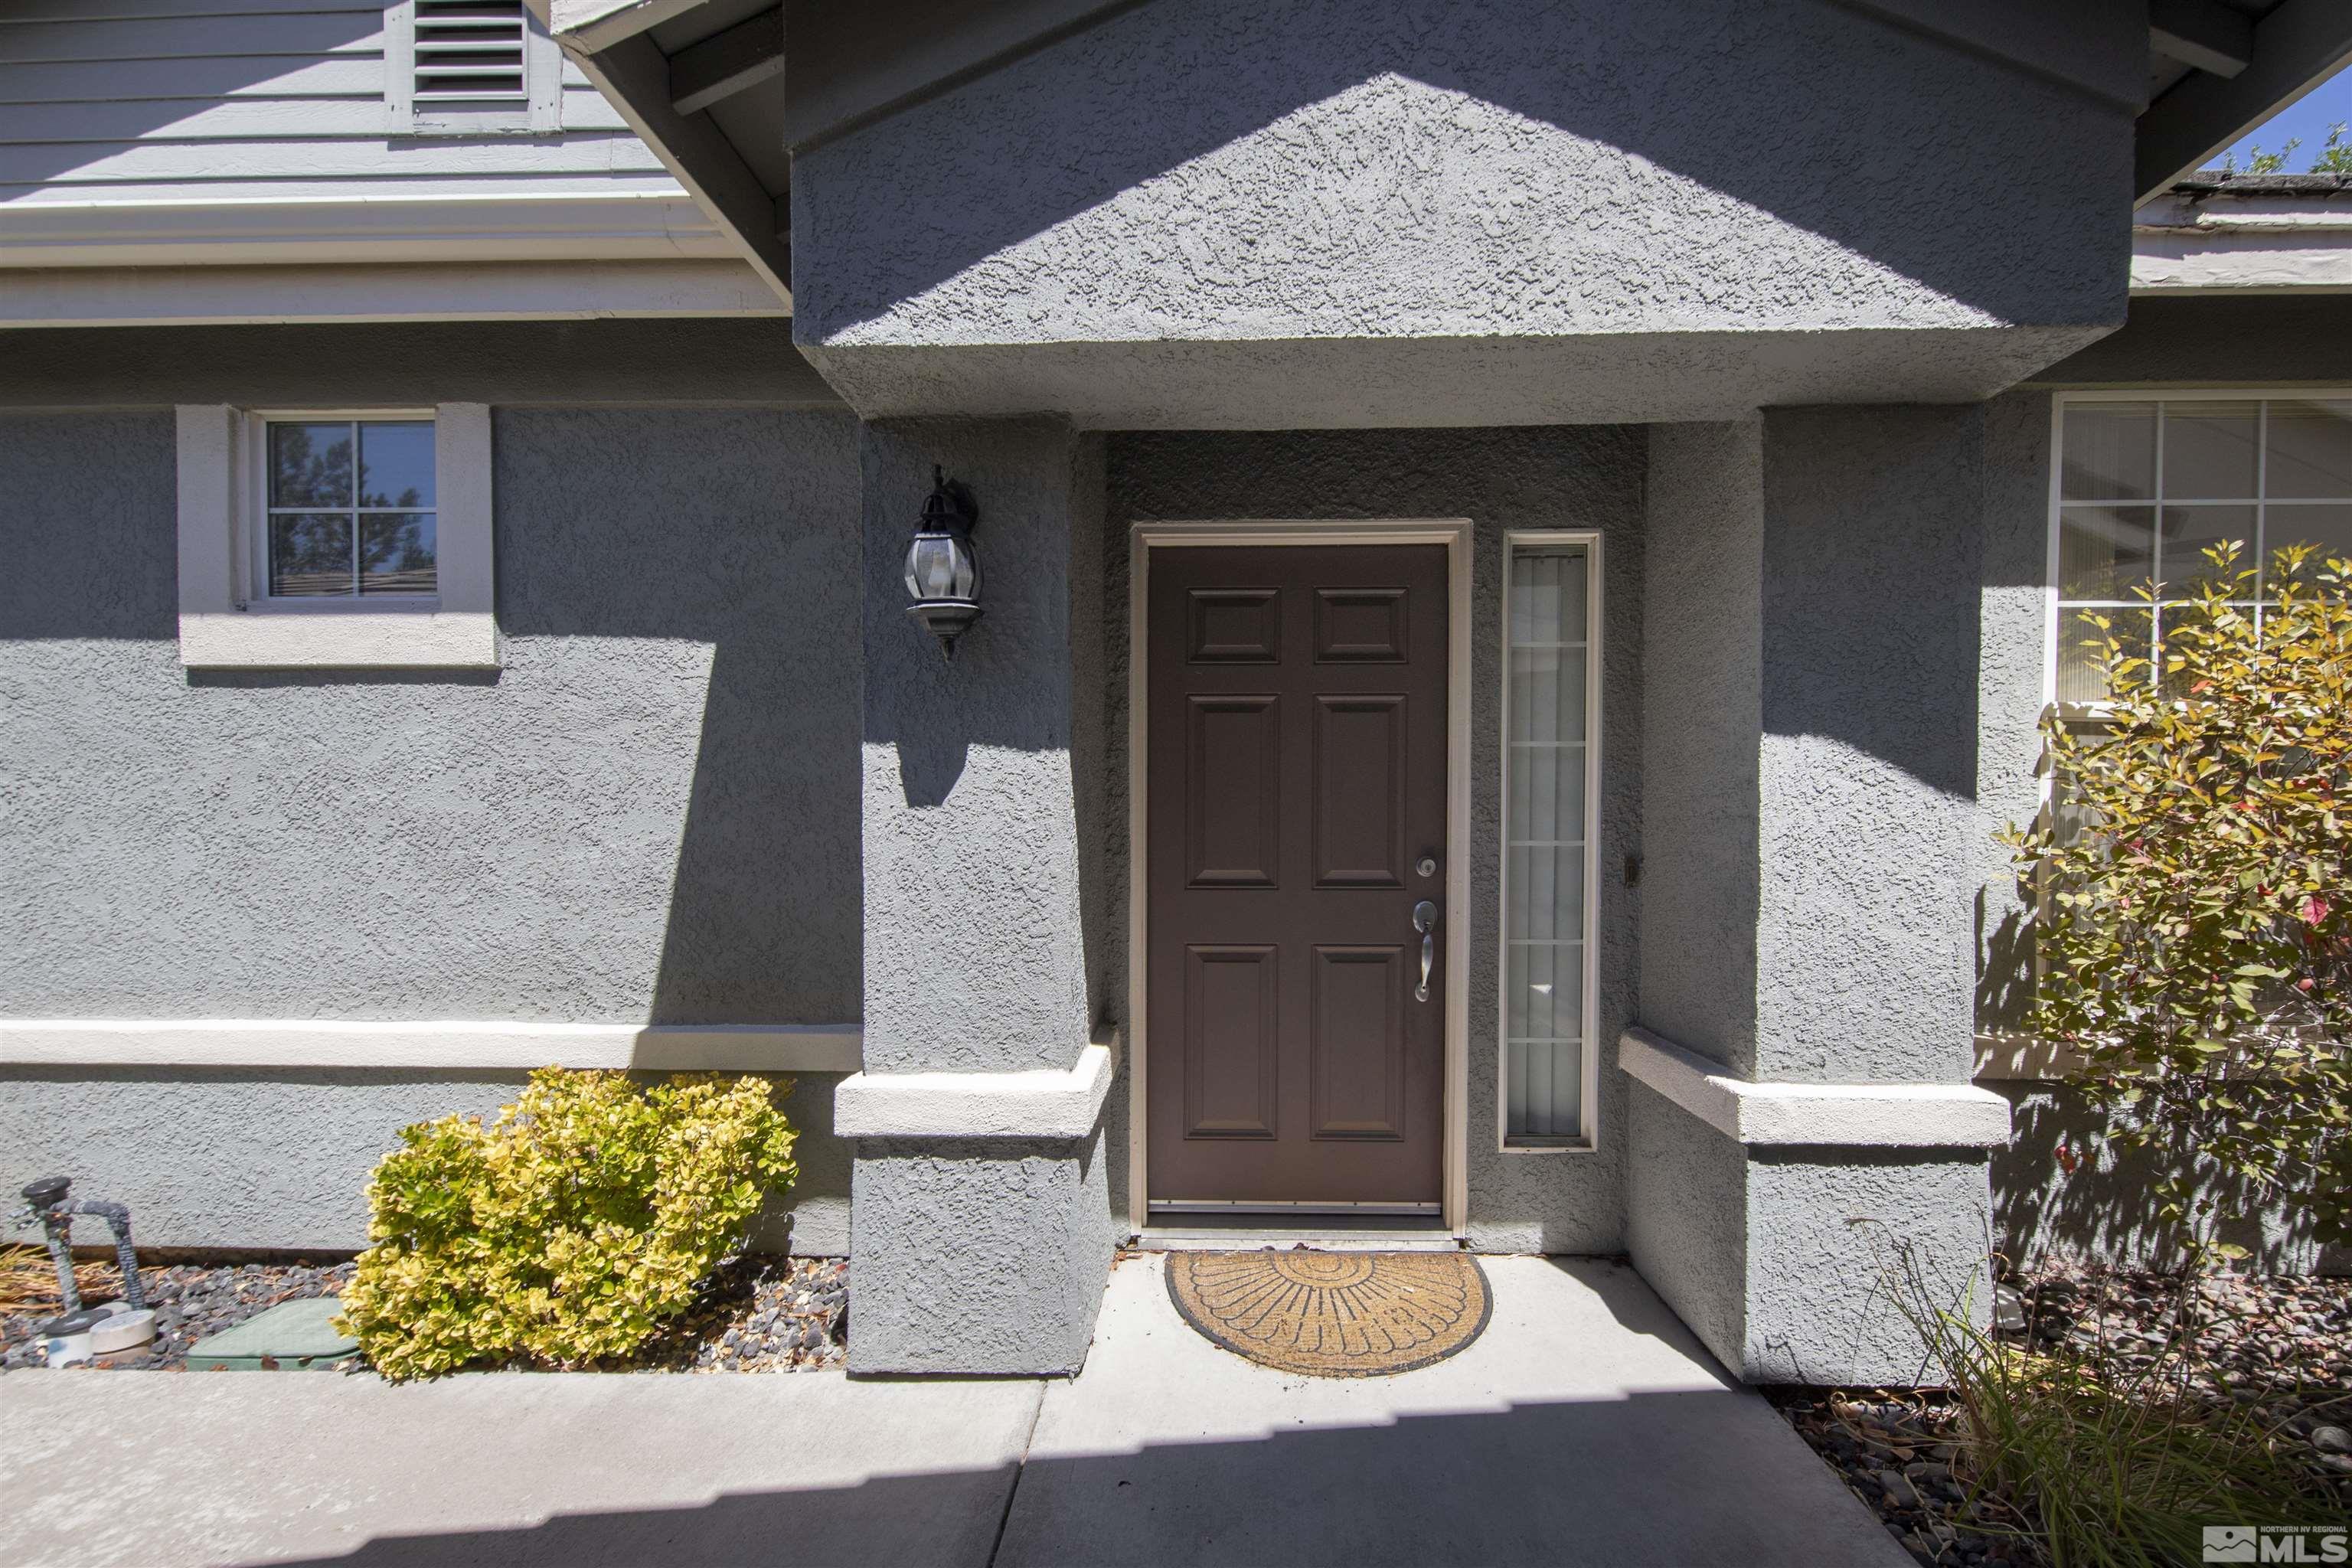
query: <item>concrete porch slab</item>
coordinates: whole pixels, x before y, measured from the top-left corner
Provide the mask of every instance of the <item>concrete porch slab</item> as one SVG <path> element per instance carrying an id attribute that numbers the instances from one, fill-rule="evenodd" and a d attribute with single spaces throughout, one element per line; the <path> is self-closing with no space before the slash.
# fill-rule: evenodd
<path id="1" fill-rule="evenodd" d="M 1040 1394 L 1035 1381 L 851 1384 L 839 1372 L 760 1375 L 474 1374 L 395 1388 L 371 1376 L 234 1377 L 190 1374 L 28 1371 L 0 1375 L 0 1562 L 17 1568 L 331 1563 L 370 1568 L 777 1563 L 979 1565 L 987 1562 Z"/>
<path id="2" fill-rule="evenodd" d="M 1163 1257 L 1129 1257 L 1114 1272 L 1088 1363 L 1076 1381 L 1049 1385 L 994 1566 L 1444 1563 L 1775 1568 L 1905 1568 L 1910 1558 L 1761 1398 L 1732 1383 L 1629 1267 L 1596 1261 L 1486 1258 L 1494 1314 L 1481 1340 L 1448 1361 L 1391 1379 L 1327 1380 L 1278 1373 L 1213 1347 L 1180 1321 L 1166 1297 Z"/>

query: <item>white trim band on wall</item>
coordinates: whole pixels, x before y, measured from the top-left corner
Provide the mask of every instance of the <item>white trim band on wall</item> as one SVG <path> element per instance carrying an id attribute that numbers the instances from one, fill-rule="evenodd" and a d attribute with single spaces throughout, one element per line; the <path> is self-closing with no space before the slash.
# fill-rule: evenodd
<path id="1" fill-rule="evenodd" d="M 544 1066 L 676 1071 L 856 1072 L 862 1064 L 862 1026 L 856 1024 L 787 1025 L 655 1025 L 446 1021 L 0 1019 L 0 1065 L 186 1068 L 359 1068 L 526 1070 Z"/>
<path id="2" fill-rule="evenodd" d="M 2004 1144 L 2010 1136 L 2010 1103 L 1996 1093 L 1971 1086 L 1934 1084 L 1822 1084 L 1748 1081 L 1729 1076 L 1715 1062 L 1638 1026 L 1621 1036 L 1619 1063 L 1629 1075 L 1723 1133 L 1746 1145 L 1929 1146 L 1988 1147 Z"/>
<path id="3" fill-rule="evenodd" d="M 1114 1056 L 1109 1045 L 1098 1042 L 1087 1046 L 1072 1068 L 1002 1072 L 924 1072 L 878 1075 L 861 1072 L 844 1079 L 835 1089 L 834 1130 L 837 1136 L 855 1138 L 1079 1140 L 1092 1133 L 1113 1079 Z"/>

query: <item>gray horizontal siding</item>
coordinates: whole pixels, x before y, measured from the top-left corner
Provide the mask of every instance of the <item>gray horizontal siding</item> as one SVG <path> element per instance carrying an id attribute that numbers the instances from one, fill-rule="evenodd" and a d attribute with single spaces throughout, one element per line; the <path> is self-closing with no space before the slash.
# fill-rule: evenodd
<path id="1" fill-rule="evenodd" d="M 26 0 L 0 15 L 0 201 L 234 199 L 309 194 L 435 195 L 482 190 L 579 189 L 621 176 L 634 187 L 670 184 L 660 163 L 573 67 L 564 65 L 561 133 L 416 136 L 393 122 L 387 106 L 384 6 L 310 0 Z"/>

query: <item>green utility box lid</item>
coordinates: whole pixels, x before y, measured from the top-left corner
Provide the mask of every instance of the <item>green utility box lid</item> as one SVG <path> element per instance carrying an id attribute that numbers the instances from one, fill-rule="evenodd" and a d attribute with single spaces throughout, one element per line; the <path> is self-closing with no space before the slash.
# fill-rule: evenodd
<path id="1" fill-rule="evenodd" d="M 186 1363 L 189 1371 L 292 1370 L 325 1370 L 338 1367 L 357 1355 L 357 1342 L 333 1330 L 330 1321 L 341 1310 L 340 1299 L 331 1296 L 282 1302 L 230 1329 L 201 1340 L 190 1350 Z"/>

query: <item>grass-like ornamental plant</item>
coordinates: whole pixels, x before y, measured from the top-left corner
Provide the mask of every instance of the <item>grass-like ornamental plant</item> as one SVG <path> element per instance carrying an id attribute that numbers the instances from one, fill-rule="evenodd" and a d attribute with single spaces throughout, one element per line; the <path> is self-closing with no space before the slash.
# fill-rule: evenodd
<path id="1" fill-rule="evenodd" d="M 1983 1530 L 2031 1539 L 2053 1568 L 2172 1568 L 2202 1561 L 2203 1531 L 2210 1525 L 2327 1525 L 2340 1519 L 2340 1500 L 2281 1452 L 2281 1438 L 2247 1404 L 2189 1396 L 2188 1314 L 2178 1307 L 2162 1354 L 2142 1373 L 2126 1374 L 2069 1346 L 2045 1352 L 2000 1342 L 1974 1324 L 1968 1312 L 1938 1310 L 1911 1272 L 1895 1299 L 1930 1349 L 1935 1373 L 1959 1405 L 1964 1454 L 1958 1469 Z"/>
<path id="2" fill-rule="evenodd" d="M 666 1321 L 688 1308 L 703 1279 L 736 1246 L 769 1193 L 792 1184 L 795 1137 L 766 1079 L 685 1074 L 646 1088 L 621 1072 L 545 1068 L 534 1073 L 519 1100 L 486 1125 L 480 1117 L 454 1116 L 401 1130 L 402 1147 L 378 1163 L 369 1186 L 371 1247 L 360 1257 L 339 1321 L 374 1368 L 392 1380 L 428 1376 L 476 1363 L 520 1361 L 568 1367 L 631 1354 Z"/>
<path id="3" fill-rule="evenodd" d="M 2113 1111 L 2111 1139 L 2164 1155 L 2157 1214 L 2191 1258 L 2239 1250 L 2211 1242 L 2215 1176 L 2249 1202 L 2284 1200 L 2323 1240 L 2352 1238 L 2352 563 L 2292 546 L 2261 576 L 2221 545 L 2193 592 L 2167 589 L 2156 659 L 2097 613 L 2084 616 L 2098 636 L 2111 701 L 2089 724 L 2053 712 L 2043 724 L 2054 808 L 2032 827 L 2002 834 L 2027 884 L 2043 893 L 2035 1027 L 2086 1058 L 2080 1084 L 2094 1104 Z"/>

